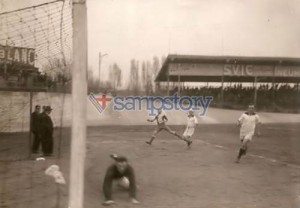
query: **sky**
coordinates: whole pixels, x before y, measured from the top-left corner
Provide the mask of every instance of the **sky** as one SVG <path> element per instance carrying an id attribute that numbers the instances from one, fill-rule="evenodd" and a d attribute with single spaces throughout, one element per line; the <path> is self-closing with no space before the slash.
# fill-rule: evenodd
<path id="1" fill-rule="evenodd" d="M 145 60 L 152 60 L 153 56 L 166 56 L 170 54 L 209 55 L 261 56 L 290 57 L 300 57 L 300 29 L 299 25 L 300 19 L 300 0 L 181 0 L 87 0 L 88 28 L 88 60 L 89 68 L 94 70 L 94 74 L 98 76 L 99 58 L 99 52 L 109 54 L 102 58 L 101 65 L 102 77 L 107 78 L 109 64 L 117 63 L 123 71 L 124 81 L 128 80 L 130 64 L 130 59 Z M 5 6 L 4 10 L 10 10 L 40 3 L 47 2 L 47 0 L 3 0 Z"/>
<path id="2" fill-rule="evenodd" d="M 98 55 L 99 51 L 110 54 L 102 58 L 101 71 L 107 70 L 108 65 L 114 62 L 118 63 L 124 72 L 128 72 L 130 65 L 130 59 L 134 58 L 140 60 L 152 60 L 152 57 L 173 54 L 208 55 L 266 56 L 300 57 L 300 27 L 296 27 L 300 21 L 300 0 L 177 0 L 88 0 L 88 17 L 89 65 L 94 69 L 98 69 Z"/>

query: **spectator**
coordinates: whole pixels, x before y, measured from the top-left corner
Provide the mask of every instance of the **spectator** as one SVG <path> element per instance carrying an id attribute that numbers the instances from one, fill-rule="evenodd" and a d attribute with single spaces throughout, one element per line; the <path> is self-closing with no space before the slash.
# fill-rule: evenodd
<path id="1" fill-rule="evenodd" d="M 42 113 L 41 120 L 41 135 L 43 143 L 44 155 L 45 156 L 52 156 L 53 152 L 53 123 L 49 113 L 51 113 L 53 109 L 49 106 L 46 106 L 44 112 Z"/>
<path id="2" fill-rule="evenodd" d="M 35 111 L 31 114 L 30 125 L 30 131 L 31 131 L 33 135 L 33 139 L 32 152 L 34 154 L 38 154 L 39 152 L 39 148 L 41 144 L 40 126 L 41 115 L 40 114 L 41 107 L 40 105 L 36 105 L 35 107 Z"/>
<path id="3" fill-rule="evenodd" d="M 269 84 L 262 84 L 257 87 L 257 105 L 258 109 L 267 110 L 275 110 L 288 111 L 299 112 L 300 100 L 300 92 L 298 84 L 293 85 L 289 84 L 279 84 L 277 83 L 271 87 L 269 87 Z M 255 87 L 246 87 L 241 84 L 235 84 L 232 86 L 224 87 L 223 92 L 223 100 L 224 106 L 234 108 L 240 109 L 244 108 L 247 104 L 253 102 Z M 218 105 L 221 101 L 221 88 L 213 86 L 206 86 L 201 88 L 189 87 L 191 88 L 185 87 L 180 96 L 214 96 L 213 105 Z M 276 108 L 273 109 L 274 105 Z"/>

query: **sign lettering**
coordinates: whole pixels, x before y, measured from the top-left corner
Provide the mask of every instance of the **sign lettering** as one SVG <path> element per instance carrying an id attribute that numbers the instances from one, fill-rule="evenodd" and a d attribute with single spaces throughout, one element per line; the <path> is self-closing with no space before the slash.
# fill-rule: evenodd
<path id="1" fill-rule="evenodd" d="M 231 64 L 225 64 L 224 67 L 224 75 L 227 76 L 253 76 L 253 65 L 247 65 Z"/>
<path id="2" fill-rule="evenodd" d="M 0 62 L 15 63 L 34 66 L 35 60 L 35 50 L 30 48 L 13 47 L 9 46 L 4 46 L 0 45 Z"/>
<path id="3" fill-rule="evenodd" d="M 267 65 L 245 64 L 213 64 L 201 63 L 197 64 L 187 63 L 170 63 L 169 68 L 169 75 L 172 76 L 223 76 L 221 75 L 228 76 L 234 76 L 255 77 L 253 76 L 262 77 L 300 77 L 300 66 L 294 66 L 272 65 Z M 1 52 L 0 55 L 1 57 Z"/>
<path id="4" fill-rule="evenodd" d="M 277 68 L 276 66 L 275 72 L 275 76 L 278 77 L 300 77 L 300 67 L 292 66 L 288 67 L 290 66 L 278 66 Z"/>

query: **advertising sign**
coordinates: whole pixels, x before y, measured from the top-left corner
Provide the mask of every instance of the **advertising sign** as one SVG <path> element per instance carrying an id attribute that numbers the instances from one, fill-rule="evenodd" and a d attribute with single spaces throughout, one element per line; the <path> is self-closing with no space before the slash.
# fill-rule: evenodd
<path id="1" fill-rule="evenodd" d="M 198 64 L 186 63 L 182 64 L 176 63 L 171 63 L 169 66 L 169 75 L 172 76 L 223 76 L 221 75 L 227 76 L 256 77 L 300 77 L 300 66 L 291 66 L 269 65 L 242 64 Z"/>
<path id="2" fill-rule="evenodd" d="M 9 63 L 7 64 L 15 63 L 23 65 L 32 66 L 34 66 L 35 60 L 35 50 L 31 48 L 15 47 L 10 46 L 6 46 L 0 45 L 0 62 L 3 63 Z"/>

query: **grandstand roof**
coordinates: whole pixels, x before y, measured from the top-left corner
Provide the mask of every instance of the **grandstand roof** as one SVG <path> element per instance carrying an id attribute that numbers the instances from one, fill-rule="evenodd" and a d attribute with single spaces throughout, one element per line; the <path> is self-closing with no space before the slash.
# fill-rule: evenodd
<path id="1" fill-rule="evenodd" d="M 211 56 L 189 55 L 180 55 L 170 54 L 166 59 L 156 78 L 155 82 L 163 82 L 168 81 L 168 73 L 169 75 L 169 81 L 174 82 L 180 81 L 181 82 L 221 82 L 222 78 L 226 82 L 253 82 L 256 76 L 258 82 L 272 82 L 273 80 L 276 82 L 300 82 L 300 58 L 278 57 L 256 57 L 234 56 Z M 225 68 L 232 66 L 234 71 L 239 69 L 234 67 L 240 67 L 239 70 L 244 70 L 246 65 L 251 67 L 251 75 L 247 74 L 224 74 Z M 170 74 L 170 68 L 171 64 L 173 67 Z"/>

